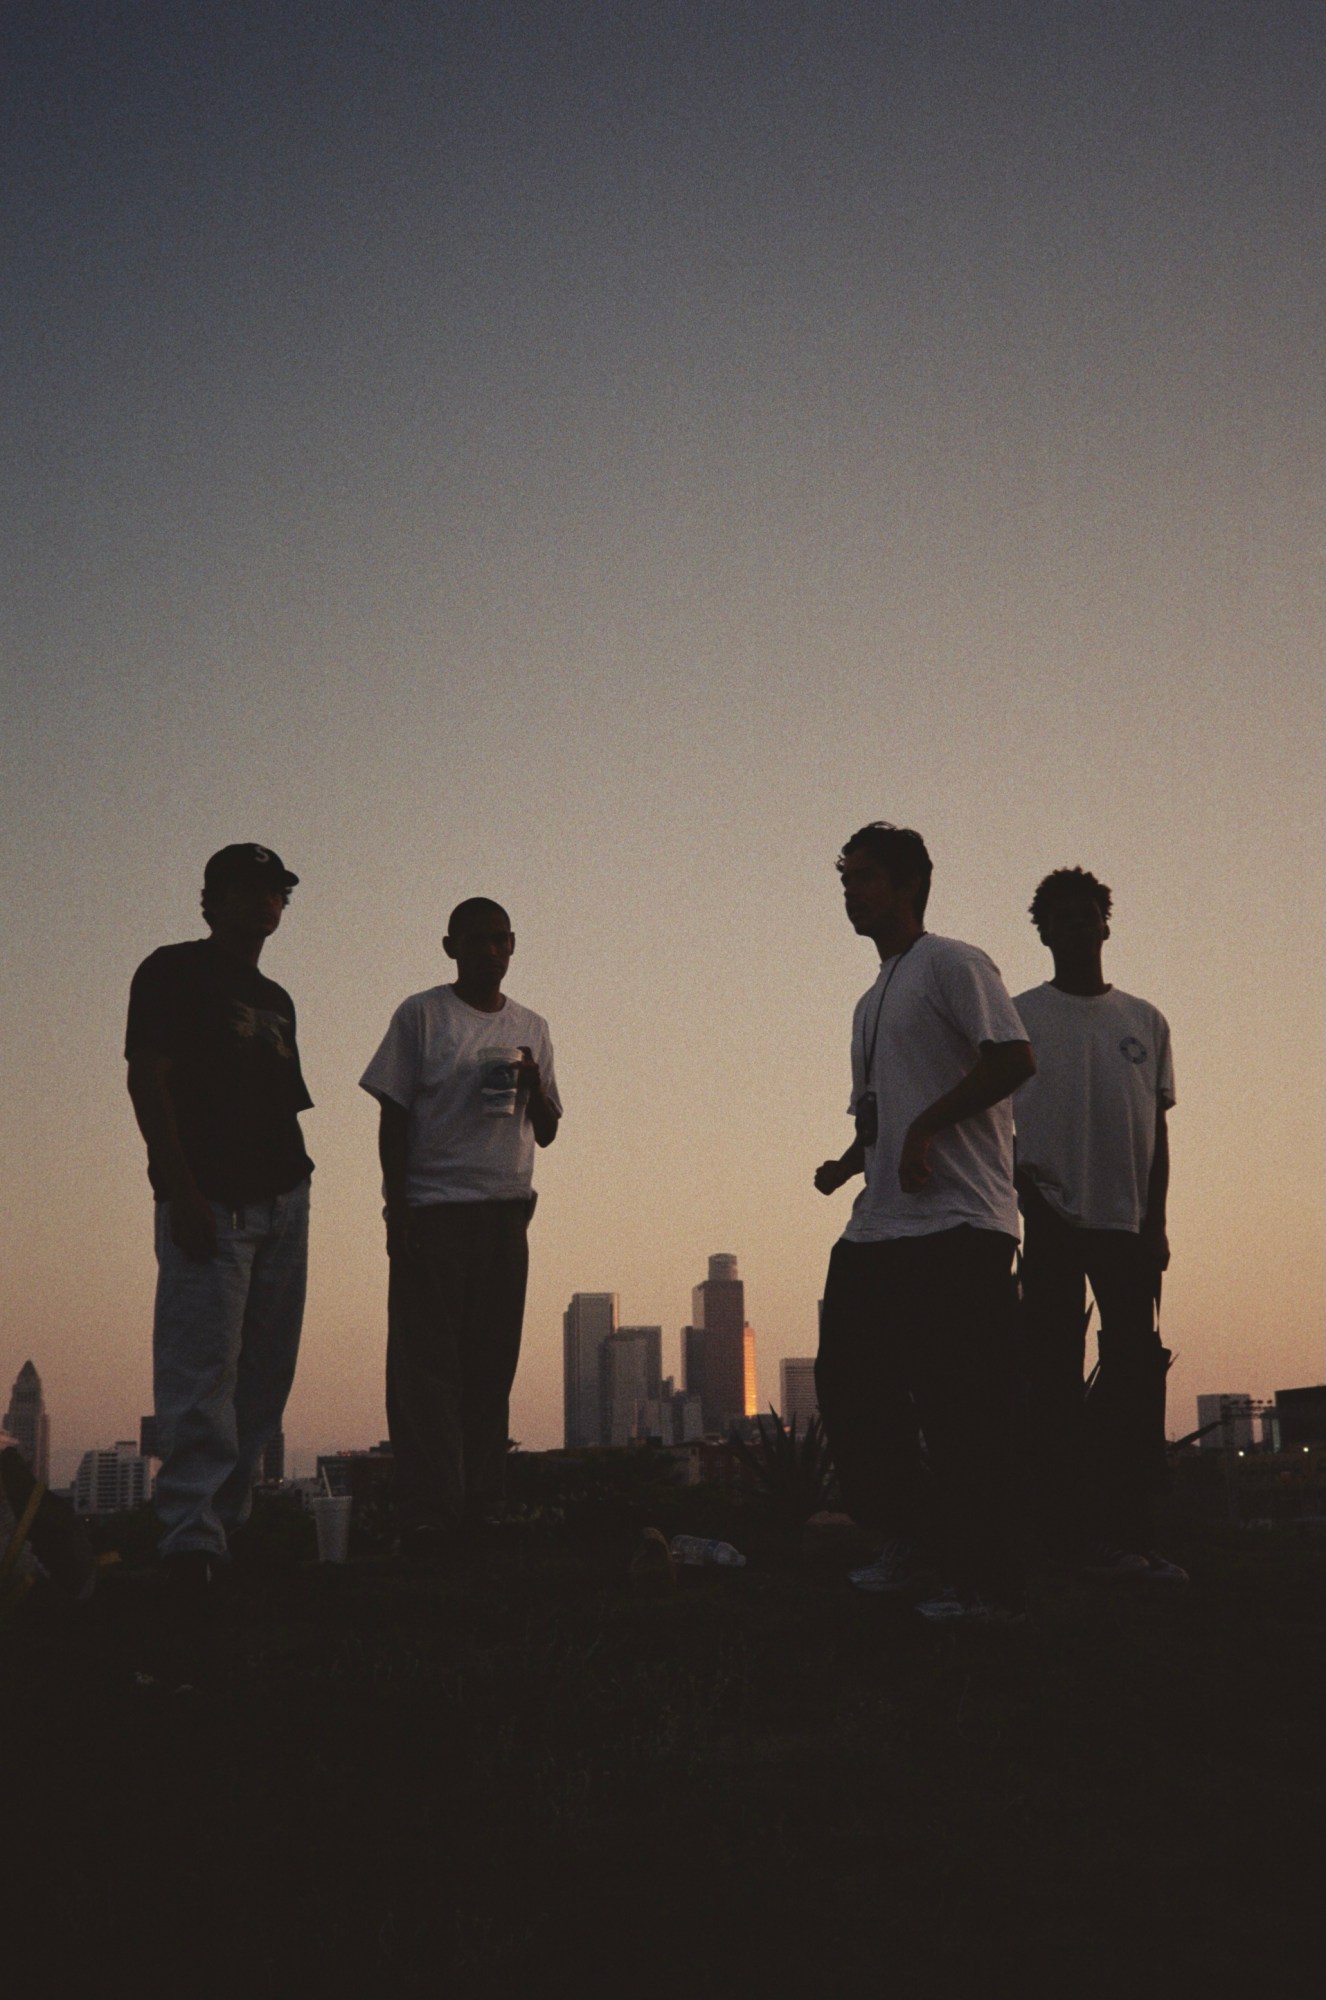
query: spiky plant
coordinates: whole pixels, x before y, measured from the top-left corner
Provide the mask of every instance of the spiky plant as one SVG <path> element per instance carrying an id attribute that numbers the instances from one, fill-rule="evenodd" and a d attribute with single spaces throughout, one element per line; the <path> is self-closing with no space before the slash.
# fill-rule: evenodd
<path id="1" fill-rule="evenodd" d="M 794 1422 L 789 1428 L 771 1404 L 769 1415 L 756 1420 L 755 1436 L 749 1440 L 740 1436 L 734 1426 L 727 1441 L 739 1464 L 745 1468 L 773 1511 L 789 1528 L 798 1528 L 829 1503 L 834 1469 L 819 1415 L 812 1416 L 801 1434 Z"/>

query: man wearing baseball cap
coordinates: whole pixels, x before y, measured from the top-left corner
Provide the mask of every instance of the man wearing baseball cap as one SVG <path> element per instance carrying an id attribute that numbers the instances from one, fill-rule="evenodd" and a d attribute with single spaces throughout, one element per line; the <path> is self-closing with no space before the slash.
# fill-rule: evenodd
<path id="1" fill-rule="evenodd" d="M 245 842 L 223 848 L 206 863 L 201 910 L 211 936 L 158 949 L 139 966 L 131 985 L 126 1042 L 129 1093 L 146 1146 L 156 1213 L 157 1288 L 154 1321 L 154 1399 L 162 1456 L 154 1501 L 163 1529 L 160 1554 L 178 1580 L 206 1586 L 228 1558 L 228 1537 L 249 1515 L 252 1485 L 265 1447 L 279 1429 L 295 1368 L 305 1298 L 310 1162 L 304 1148 L 297 1115 L 312 1105 L 298 1063 L 294 1002 L 257 968 L 265 942 L 278 929 L 296 878 L 269 847 Z"/>

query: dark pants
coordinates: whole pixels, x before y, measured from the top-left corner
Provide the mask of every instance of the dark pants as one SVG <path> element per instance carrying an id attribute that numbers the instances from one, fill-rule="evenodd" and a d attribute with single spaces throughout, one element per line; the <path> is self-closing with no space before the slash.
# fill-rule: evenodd
<path id="1" fill-rule="evenodd" d="M 1021 1587 L 1021 1563 L 1016 1551 L 1009 1466 L 1012 1413 L 1014 1291 L 1011 1270 L 1015 1241 L 997 1232 L 962 1227 L 930 1235 L 863 1244 L 840 1240 L 833 1249 L 826 1282 L 816 1380 L 818 1402 L 846 1505 L 861 1524 L 928 1544 L 945 1567 L 945 1580 L 999 1595 L 1015 1593 Z"/>
<path id="2" fill-rule="evenodd" d="M 529 1201 L 436 1204 L 412 1211 L 413 1248 L 391 1259 L 388 1308 L 387 1409 L 399 1500 L 405 1522 L 432 1521 L 450 1525 L 500 1506 L 503 1495 L 510 1394 L 519 1355 L 528 1265 L 527 1233 Z"/>
<path id="3" fill-rule="evenodd" d="M 1085 1537 L 1100 1536 L 1124 1548 L 1145 1549 L 1150 1544 L 1152 1496 L 1165 1479 L 1164 1399 L 1167 1358 L 1156 1325 L 1157 1266 L 1136 1233 L 1087 1229 L 1065 1223 L 1034 1189 L 1022 1195 L 1025 1223 L 1022 1276 L 1032 1451 L 1039 1489 L 1032 1500 L 1047 1547 L 1060 1553 Z M 1099 1367 L 1088 1396 L 1084 1396 L 1088 1282 L 1097 1308 Z"/>

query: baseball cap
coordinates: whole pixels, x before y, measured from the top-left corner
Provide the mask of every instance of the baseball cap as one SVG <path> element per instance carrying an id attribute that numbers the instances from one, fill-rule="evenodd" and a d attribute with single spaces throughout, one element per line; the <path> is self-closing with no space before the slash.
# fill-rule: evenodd
<path id="1" fill-rule="evenodd" d="M 279 856 L 271 849 L 255 843 L 240 843 L 227 846 L 211 856 L 204 868 L 204 889 L 220 889 L 234 885 L 265 882 L 285 890 L 293 888 L 300 878 L 286 869 Z"/>

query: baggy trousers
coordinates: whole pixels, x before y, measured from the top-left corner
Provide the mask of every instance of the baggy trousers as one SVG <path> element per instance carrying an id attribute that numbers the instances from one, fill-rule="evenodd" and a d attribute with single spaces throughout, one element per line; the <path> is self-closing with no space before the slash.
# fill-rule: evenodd
<path id="1" fill-rule="evenodd" d="M 432 1204 L 411 1210 L 411 1247 L 391 1257 L 388 1305 L 387 1414 L 396 1470 L 396 1489 L 404 1521 L 451 1524 L 498 1507 L 503 1499 L 510 1395 L 519 1355 L 528 1266 L 527 1228 L 532 1203 L 520 1200 Z"/>
<path id="2" fill-rule="evenodd" d="M 1136 1233 L 1088 1229 L 1066 1223 L 1034 1189 L 1022 1192 L 1025 1225 L 1022 1270 L 1029 1406 L 1038 1488 L 1033 1502 L 1048 1547 L 1066 1549 L 1085 1536 L 1099 1536 L 1125 1547 L 1144 1550 L 1150 1544 L 1153 1494 L 1166 1483 L 1164 1423 L 1166 1358 L 1156 1324 L 1157 1265 Z M 1099 1368 L 1089 1396 L 1084 1398 L 1086 1330 L 1085 1288 L 1089 1282 L 1097 1306 Z"/>
<path id="3" fill-rule="evenodd" d="M 816 1369 L 817 1399 L 846 1505 L 856 1520 L 885 1534 L 901 1534 L 930 1547 L 944 1567 L 946 1581 L 999 1596 L 1017 1593 L 1024 1579 L 1013 1515 L 1010 1463 L 1013 1405 L 1014 1239 L 1001 1233 L 964 1226 L 934 1234 L 873 1243 L 837 1242 L 830 1256 Z"/>
<path id="4" fill-rule="evenodd" d="M 153 1334 L 154 1398 L 162 1457 L 153 1503 L 164 1530 L 160 1553 L 167 1556 L 194 1550 L 225 1556 L 228 1531 L 244 1523 L 250 1511 L 252 1486 L 266 1446 L 279 1430 L 295 1371 L 305 1303 L 310 1185 L 306 1179 L 279 1197 L 234 1207 L 212 1202 L 217 1229 L 217 1253 L 206 1262 L 188 1258 L 171 1239 L 168 1204 L 157 1203 L 155 1227 L 158 1268 Z"/>

